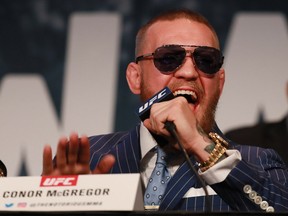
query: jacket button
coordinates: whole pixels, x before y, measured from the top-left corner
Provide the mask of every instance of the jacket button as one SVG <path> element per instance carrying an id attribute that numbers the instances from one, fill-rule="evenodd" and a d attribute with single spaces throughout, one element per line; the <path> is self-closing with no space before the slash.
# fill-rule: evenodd
<path id="1" fill-rule="evenodd" d="M 252 189 L 250 185 L 246 185 L 243 187 L 243 191 L 248 194 L 252 191 Z"/>
<path id="2" fill-rule="evenodd" d="M 259 205 L 262 201 L 262 197 L 261 196 L 257 196 L 254 198 L 254 202 Z"/>
<path id="3" fill-rule="evenodd" d="M 262 210 L 266 210 L 268 207 L 268 202 L 267 201 L 263 201 L 260 203 L 260 207 Z"/>
<path id="4" fill-rule="evenodd" d="M 274 212 L 274 208 L 272 206 L 268 206 L 266 210 L 266 212 Z"/>
<path id="5" fill-rule="evenodd" d="M 256 198 L 257 194 L 256 192 L 252 190 L 249 194 L 249 198 L 253 200 Z"/>

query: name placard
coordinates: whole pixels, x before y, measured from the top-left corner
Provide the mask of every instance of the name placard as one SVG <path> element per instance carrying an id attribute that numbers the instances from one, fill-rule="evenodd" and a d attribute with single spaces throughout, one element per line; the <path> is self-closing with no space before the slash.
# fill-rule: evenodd
<path id="1" fill-rule="evenodd" d="M 12 177 L 0 178 L 0 211 L 139 211 L 143 210 L 143 198 L 140 174 L 106 174 L 102 175 L 79 175 L 30 177 Z"/>

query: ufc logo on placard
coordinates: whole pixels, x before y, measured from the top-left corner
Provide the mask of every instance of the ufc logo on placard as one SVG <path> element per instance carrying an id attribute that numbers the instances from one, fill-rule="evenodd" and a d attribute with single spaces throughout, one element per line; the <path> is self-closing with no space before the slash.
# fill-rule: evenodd
<path id="1" fill-rule="evenodd" d="M 69 176 L 47 177 L 42 177 L 40 185 L 41 187 L 45 187 L 62 186 L 76 186 L 77 184 L 78 176 L 76 175 L 74 176 Z"/>

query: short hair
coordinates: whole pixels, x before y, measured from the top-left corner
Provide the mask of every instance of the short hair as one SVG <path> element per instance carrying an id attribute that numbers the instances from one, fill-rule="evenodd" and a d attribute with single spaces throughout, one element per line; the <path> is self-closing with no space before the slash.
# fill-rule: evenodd
<path id="1" fill-rule="evenodd" d="M 219 43 L 217 35 L 215 30 L 213 27 L 205 17 L 198 13 L 187 9 L 180 9 L 178 10 L 167 11 L 163 13 L 162 13 L 157 16 L 153 18 L 140 28 L 136 36 L 135 52 L 135 56 L 137 56 L 143 45 L 146 33 L 150 26 L 154 24 L 159 21 L 171 21 L 183 18 L 186 19 L 200 23 L 204 24 L 205 25 L 212 31 L 215 36 L 217 40 L 217 43 Z"/>

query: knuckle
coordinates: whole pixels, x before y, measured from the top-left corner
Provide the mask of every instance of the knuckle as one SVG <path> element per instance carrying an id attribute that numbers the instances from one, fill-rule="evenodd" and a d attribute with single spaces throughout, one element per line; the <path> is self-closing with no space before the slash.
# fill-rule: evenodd
<path id="1" fill-rule="evenodd" d="M 183 97 L 178 97 L 176 98 L 175 99 L 175 105 L 180 106 L 180 107 L 183 106 L 187 104 L 187 100 Z"/>

